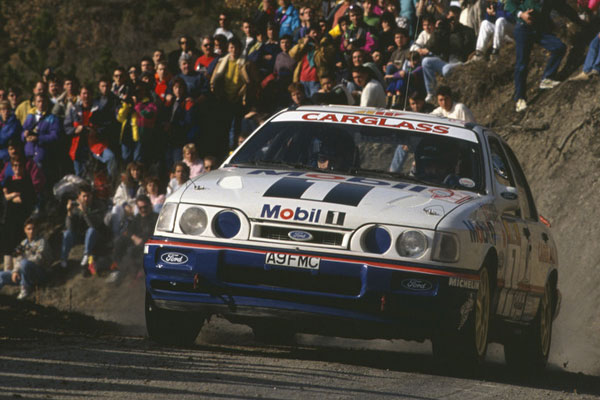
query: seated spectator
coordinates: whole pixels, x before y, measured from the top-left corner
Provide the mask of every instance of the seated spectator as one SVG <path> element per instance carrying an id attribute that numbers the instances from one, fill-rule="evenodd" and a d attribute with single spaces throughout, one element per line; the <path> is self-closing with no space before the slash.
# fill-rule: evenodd
<path id="1" fill-rule="evenodd" d="M 425 113 L 430 113 L 436 108 L 430 103 L 425 102 L 425 97 L 424 92 L 412 91 L 408 98 L 410 110 L 414 112 Z"/>
<path id="2" fill-rule="evenodd" d="M 334 88 L 334 79 L 330 76 L 324 75 L 326 76 L 321 77 L 320 82 L 321 87 L 318 92 L 313 95 L 311 99 L 312 103 L 321 105 L 322 104 L 335 104 L 348 105 L 348 98 L 346 94 L 345 89 L 342 85 L 339 85 Z"/>
<path id="3" fill-rule="evenodd" d="M 215 156 L 208 155 L 204 157 L 204 168 L 205 172 L 210 172 L 214 169 L 215 169 L 219 168 L 218 167 Z"/>
<path id="4" fill-rule="evenodd" d="M 435 56 L 425 58 L 422 63 L 427 95 L 426 101 L 433 102 L 436 85 L 436 73 L 441 73 L 444 77 L 454 68 L 467 60 L 467 56 L 474 50 L 475 44 L 475 35 L 472 29 L 463 25 L 458 22 L 460 11 L 459 7 L 452 6 L 448 14 L 446 19 L 437 21 L 435 30 L 426 46 Z"/>
<path id="5" fill-rule="evenodd" d="M 95 268 L 93 257 L 102 234 L 102 219 L 104 214 L 105 208 L 99 201 L 94 198 L 91 187 L 87 185 L 80 186 L 78 195 L 76 200 L 68 199 L 66 208 L 67 213 L 61 251 L 61 267 L 66 268 L 70 250 L 77 243 L 84 243 L 84 247 L 83 256 L 80 265 L 84 276 L 88 276 L 95 273 Z"/>
<path id="6" fill-rule="evenodd" d="M 49 167 L 50 161 L 57 159 L 56 149 L 55 145 L 59 142 L 60 123 L 59 118 L 49 112 L 48 107 L 48 98 L 44 95 L 35 95 L 35 108 L 27 117 L 23 126 L 22 139 L 25 143 L 25 155 L 33 159 L 44 171 L 46 176 L 50 178 L 50 173 L 55 169 Z M 44 165 L 48 162 L 48 166 Z"/>
<path id="7" fill-rule="evenodd" d="M 300 106 L 312 104 L 310 100 L 306 98 L 305 90 L 303 84 L 299 82 L 295 82 L 288 86 L 288 91 L 292 100 L 292 104 L 289 109 L 295 109 Z"/>
<path id="8" fill-rule="evenodd" d="M 369 68 L 362 66 L 353 68 L 352 77 L 356 85 L 361 88 L 360 105 L 362 107 L 369 107 L 386 108 L 386 96 L 382 86 L 377 80 L 371 78 Z"/>
<path id="9" fill-rule="evenodd" d="M 279 0 L 280 7 L 276 10 L 275 18 L 279 26 L 279 31 L 280 35 L 288 35 L 293 36 L 294 30 L 300 26 L 300 21 L 298 11 L 291 3 L 291 0 Z"/>
<path id="10" fill-rule="evenodd" d="M 10 108 L 10 103 L 6 100 L 0 101 L 0 165 L 9 161 L 8 145 L 11 140 L 20 140 L 22 128 L 18 120 Z"/>
<path id="11" fill-rule="evenodd" d="M 141 262 L 143 255 L 144 243 L 152 236 L 159 215 L 153 211 L 151 200 L 147 195 L 140 195 L 136 197 L 136 205 L 139 212 L 128 225 L 125 231 L 115 239 L 113 251 L 113 264 L 110 266 L 112 271 L 107 278 L 107 282 L 113 283 L 123 278 L 123 274 L 132 273 L 141 273 Z"/>
<path id="12" fill-rule="evenodd" d="M 15 259 L 15 268 L 11 271 L 0 272 L 0 288 L 7 284 L 18 285 L 22 286 L 16 299 L 22 300 L 30 295 L 34 286 L 44 281 L 47 277 L 51 259 L 50 249 L 45 239 L 40 235 L 37 222 L 34 218 L 27 218 L 24 223 L 24 227 L 25 239 L 18 245 L 14 251 Z"/>
<path id="13" fill-rule="evenodd" d="M 583 66 L 583 71 L 570 80 L 587 80 L 594 76 L 600 76 L 600 33 L 594 37 L 589 46 Z M 600 5 L 600 2 L 597 3 Z"/>
<path id="14" fill-rule="evenodd" d="M 400 103 L 406 95 L 406 92 L 410 89 L 421 93 L 425 92 L 423 73 L 421 62 L 421 55 L 417 52 L 410 52 L 408 58 L 406 68 L 395 73 L 394 75 L 390 76 L 390 85 L 387 90 L 391 89 L 395 91 L 391 103 L 394 108 L 400 108 Z M 395 82 L 395 86 L 390 86 L 394 84 Z M 388 94 L 388 99 L 390 98 Z"/>
<path id="15" fill-rule="evenodd" d="M 118 235 L 125 227 L 135 212 L 135 198 L 141 194 L 145 194 L 145 190 L 143 185 L 144 173 L 144 165 L 140 162 L 133 161 L 128 164 L 125 172 L 122 177 L 122 180 L 114 194 L 112 201 L 113 205 L 109 214 L 105 217 L 105 221 L 110 228 L 113 235 Z"/>
<path id="16" fill-rule="evenodd" d="M 401 91 L 396 88 L 398 79 L 404 79 L 408 71 L 408 65 L 410 40 L 408 36 L 408 31 L 403 29 L 399 29 L 395 31 L 394 38 L 395 47 L 385 67 L 385 75 L 384 77 L 387 84 L 386 92 L 387 92 L 389 96 L 401 93 L 395 93 Z"/>
<path id="17" fill-rule="evenodd" d="M 194 143 L 188 143 L 183 146 L 183 160 L 185 164 L 189 167 L 190 171 L 189 179 L 193 178 L 204 173 L 204 164 L 203 160 L 199 157 Z"/>
<path id="18" fill-rule="evenodd" d="M 36 195 L 40 195 L 45 186 L 46 180 L 42 171 L 34 161 L 25 157 L 23 145 L 20 139 L 10 139 L 7 148 L 9 159 L 20 159 L 25 160 L 25 170 L 32 182 Z M 0 185 L 4 185 L 5 181 L 13 176 L 14 173 L 10 162 L 6 162 L 0 174 Z"/>
<path id="19" fill-rule="evenodd" d="M 405 17 L 400 15 L 398 5 L 399 7 L 398 1 L 387 1 L 385 12 L 392 14 L 394 18 L 396 26 L 399 28 L 407 29 L 410 34 L 411 26 L 411 22 Z M 383 19 L 383 14 L 382 17 Z"/>
<path id="20" fill-rule="evenodd" d="M 512 37 L 515 24 L 515 19 L 513 15 L 504 10 L 504 3 L 500 1 L 489 0 L 485 12 L 484 19 L 480 25 L 476 46 L 476 51 L 473 59 L 478 60 L 483 58 L 489 45 L 489 41 L 493 38 L 492 43 L 491 57 L 493 58 L 498 56 L 500 48 L 505 40 Z"/>
<path id="21" fill-rule="evenodd" d="M 364 23 L 372 30 L 377 31 L 380 23 L 380 16 L 374 12 L 375 4 L 375 0 L 365 0 L 361 2 L 364 9 L 363 18 Z"/>
<path id="22" fill-rule="evenodd" d="M 160 192 L 160 179 L 156 176 L 153 176 L 146 178 L 144 188 L 145 186 L 146 193 L 150 200 L 152 204 L 153 210 L 158 213 L 162 208 L 164 204 L 165 200 L 165 194 Z"/>
<path id="23" fill-rule="evenodd" d="M 439 106 L 430 114 L 460 120 L 467 122 L 475 122 L 475 119 L 471 111 L 463 104 L 453 100 L 451 89 L 447 86 L 440 86 L 437 92 L 437 99 Z"/>
<path id="24" fill-rule="evenodd" d="M 359 6 L 353 4 L 350 8 L 350 13 L 349 15 L 351 24 L 345 34 L 341 46 L 342 50 L 349 54 L 356 50 L 361 49 L 369 54 L 377 48 L 377 42 L 375 36 L 371 34 L 370 27 L 363 21 L 363 9 Z"/>
<path id="25" fill-rule="evenodd" d="M 422 17 L 426 15 L 430 15 L 436 20 L 440 19 L 445 18 L 449 10 L 450 4 L 450 0 L 420 0 L 416 6 L 416 10 L 417 16 Z M 457 17 L 457 19 L 460 15 L 460 11 Z"/>
<path id="26" fill-rule="evenodd" d="M 1 249 L 4 256 L 4 270 L 12 269 L 12 252 L 25 235 L 22 228 L 25 220 L 29 217 L 33 210 L 36 202 L 36 197 L 31 180 L 25 169 L 25 159 L 21 157 L 16 157 L 10 160 L 13 175 L 5 179 L 2 185 L 5 202 L 5 220 L 2 232 Z"/>
<path id="27" fill-rule="evenodd" d="M 379 48 L 383 55 L 383 59 L 386 61 L 389 59 L 391 54 L 397 47 L 395 43 L 395 33 L 400 29 L 396 26 L 394 16 L 387 12 L 382 15 L 381 20 L 381 32 L 379 36 Z M 406 36 L 409 36 L 408 30 L 404 28 L 406 32 Z"/>
<path id="28" fill-rule="evenodd" d="M 190 170 L 188 166 L 182 161 L 178 161 L 174 166 L 172 172 L 174 177 L 170 181 L 167 188 L 167 196 L 171 195 L 186 183 L 189 179 L 190 174 Z"/>
<path id="29" fill-rule="evenodd" d="M 422 18 L 422 30 L 419 34 L 417 38 L 410 47 L 410 51 L 417 51 L 424 58 L 430 54 L 430 50 L 426 47 L 434 31 L 435 27 L 435 19 L 428 15 L 427 15 Z"/>

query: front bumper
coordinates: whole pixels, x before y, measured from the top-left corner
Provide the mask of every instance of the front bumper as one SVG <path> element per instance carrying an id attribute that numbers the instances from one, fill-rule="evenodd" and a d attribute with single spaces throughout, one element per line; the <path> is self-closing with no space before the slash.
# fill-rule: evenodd
<path id="1" fill-rule="evenodd" d="M 473 271 L 450 270 L 416 264 L 383 262 L 379 259 L 362 257 L 340 257 L 320 252 L 288 252 L 294 254 L 320 258 L 318 270 L 265 265 L 266 255 L 272 249 L 256 246 L 236 246 L 194 241 L 172 241 L 157 237 L 147 243 L 144 258 L 147 289 L 158 307 L 184 311 L 198 311 L 209 315 L 218 314 L 232 321 L 251 325 L 276 320 L 291 325 L 298 332 L 329 334 L 346 337 L 424 339 L 443 321 L 455 320 L 457 325 L 469 308 L 479 279 Z"/>

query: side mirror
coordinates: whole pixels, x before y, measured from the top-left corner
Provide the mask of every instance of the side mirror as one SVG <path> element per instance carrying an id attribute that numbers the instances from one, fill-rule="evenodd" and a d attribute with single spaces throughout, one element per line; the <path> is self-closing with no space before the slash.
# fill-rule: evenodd
<path id="1" fill-rule="evenodd" d="M 507 212 L 514 211 L 519 209 L 518 191 L 516 187 L 497 185 L 499 195 L 498 202 L 498 207 L 501 213 Z"/>

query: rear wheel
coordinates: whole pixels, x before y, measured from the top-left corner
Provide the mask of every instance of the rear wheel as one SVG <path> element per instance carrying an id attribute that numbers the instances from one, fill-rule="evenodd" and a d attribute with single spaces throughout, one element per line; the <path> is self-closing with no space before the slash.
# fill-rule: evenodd
<path id="1" fill-rule="evenodd" d="M 150 295 L 147 292 L 145 304 L 145 314 L 147 331 L 150 339 L 160 344 L 175 345 L 190 345 L 194 343 L 205 320 L 205 316 L 199 313 L 175 311 L 162 309 L 156 306 Z"/>
<path id="2" fill-rule="evenodd" d="M 433 353 L 435 358 L 442 363 L 451 365 L 462 364 L 466 366 L 474 366 L 483 363 L 487 351 L 488 337 L 491 309 L 492 288 L 488 268 L 484 265 L 479 272 L 479 287 L 474 297 L 471 311 L 465 323 L 457 328 L 454 321 L 452 326 L 443 325 L 432 339 Z"/>
<path id="3" fill-rule="evenodd" d="M 513 369 L 521 371 L 529 371 L 536 372 L 541 370 L 546 366 L 550 350 L 552 333 L 553 305 L 553 289 L 549 282 L 547 282 L 545 288 L 543 297 L 541 299 L 537 315 L 532 324 L 528 327 L 519 335 L 515 335 L 506 340 L 504 347 L 504 351 L 506 363 Z"/>

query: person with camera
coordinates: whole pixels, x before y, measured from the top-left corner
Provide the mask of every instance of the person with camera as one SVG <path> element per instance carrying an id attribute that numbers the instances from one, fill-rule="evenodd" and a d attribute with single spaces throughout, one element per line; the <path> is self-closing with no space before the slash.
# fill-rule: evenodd
<path id="1" fill-rule="evenodd" d="M 566 45 L 557 37 L 551 33 L 552 23 L 550 14 L 553 8 L 578 24 L 582 24 L 573 9 L 568 6 L 563 0 L 506 0 L 505 11 L 516 15 L 517 21 L 514 32 L 516 55 L 516 62 L 514 79 L 515 83 L 514 99 L 516 103 L 516 111 L 521 112 L 527 108 L 526 95 L 526 87 L 529 59 L 533 44 L 537 43 L 547 50 L 550 54 L 539 85 L 539 89 L 551 89 L 560 84 L 555 78 L 561 62 L 566 52 Z"/>
<path id="2" fill-rule="evenodd" d="M 504 10 L 504 3 L 501 1 L 489 0 L 485 12 L 484 19 L 481 23 L 477 40 L 476 51 L 473 60 L 478 60 L 483 59 L 489 43 L 492 38 L 492 48 L 490 56 L 493 59 L 497 57 L 501 46 L 506 39 L 512 37 L 515 23 L 515 19 L 513 15 Z"/>

